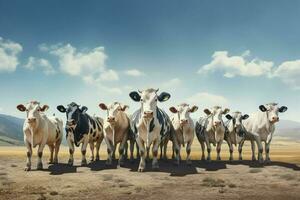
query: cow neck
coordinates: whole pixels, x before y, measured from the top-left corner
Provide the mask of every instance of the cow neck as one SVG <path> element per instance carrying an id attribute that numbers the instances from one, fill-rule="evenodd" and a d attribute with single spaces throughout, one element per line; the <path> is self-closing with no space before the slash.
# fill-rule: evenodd
<path id="1" fill-rule="evenodd" d="M 266 128 L 268 132 L 271 132 L 271 128 L 275 126 L 275 124 L 270 122 L 269 119 L 269 110 L 265 111 L 267 112 L 263 112 L 263 117 L 265 118 L 266 124 Z"/>

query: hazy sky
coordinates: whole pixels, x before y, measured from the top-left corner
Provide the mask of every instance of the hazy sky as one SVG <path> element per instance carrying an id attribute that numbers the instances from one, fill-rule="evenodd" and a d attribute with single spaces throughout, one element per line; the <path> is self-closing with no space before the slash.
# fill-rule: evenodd
<path id="1" fill-rule="evenodd" d="M 175 1 L 171 0 L 147 1 L 57 1 L 36 1 L 0 0 L 0 113 L 24 117 L 24 114 L 16 110 L 16 104 L 37 100 L 50 106 L 49 114 L 55 113 L 61 117 L 55 107 L 60 104 L 66 105 L 72 101 L 88 107 L 90 114 L 104 115 L 97 106 L 101 102 L 109 103 L 115 101 L 130 105 L 129 114 L 140 106 L 136 103 L 132 102 L 128 95 L 129 91 L 151 87 L 159 87 L 161 91 L 171 92 L 172 98 L 167 102 L 159 105 L 167 111 L 169 106 L 185 102 L 198 105 L 200 109 L 193 115 L 193 119 L 205 114 L 202 109 L 217 104 L 230 107 L 232 111 L 238 110 L 249 113 L 256 111 L 261 103 L 276 102 L 290 109 L 279 117 L 299 121 L 300 103 L 300 1 L 223 1 Z"/>

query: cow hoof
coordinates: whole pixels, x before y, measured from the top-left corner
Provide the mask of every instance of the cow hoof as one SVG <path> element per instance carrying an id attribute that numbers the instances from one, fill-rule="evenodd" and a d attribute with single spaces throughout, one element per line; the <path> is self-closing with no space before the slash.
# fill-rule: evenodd
<path id="1" fill-rule="evenodd" d="M 232 162 L 233 160 L 232 156 L 231 158 L 230 156 L 229 161 Z"/>
<path id="2" fill-rule="evenodd" d="M 68 161 L 68 165 L 73 166 L 73 160 L 69 159 Z"/>
<path id="3" fill-rule="evenodd" d="M 252 157 L 252 161 L 256 161 L 256 157 Z"/>
<path id="4" fill-rule="evenodd" d="M 98 156 L 96 156 L 96 161 L 99 161 L 100 159 L 100 157 Z"/>
<path id="5" fill-rule="evenodd" d="M 211 162 L 211 158 L 209 156 L 207 159 L 208 162 Z"/>
<path id="6" fill-rule="evenodd" d="M 239 161 L 242 161 L 243 160 L 242 157 L 239 157 Z"/>
<path id="7" fill-rule="evenodd" d="M 144 170 L 144 168 L 139 167 L 138 170 L 138 172 L 143 172 Z"/>
<path id="8" fill-rule="evenodd" d="M 31 169 L 32 168 L 28 166 L 24 168 L 24 171 L 30 171 Z"/>
<path id="9" fill-rule="evenodd" d="M 53 160 L 49 160 L 48 163 L 49 164 L 54 164 Z"/>
<path id="10" fill-rule="evenodd" d="M 124 160 L 119 161 L 121 160 L 119 160 L 118 164 L 120 167 L 124 167 L 125 162 L 124 161 Z"/>
<path id="11" fill-rule="evenodd" d="M 90 158 L 90 162 L 93 162 L 94 160 L 94 158 Z"/>
<path id="12" fill-rule="evenodd" d="M 215 160 L 220 161 L 221 159 L 221 157 L 217 157 L 217 159 Z"/>
<path id="13" fill-rule="evenodd" d="M 201 161 L 205 161 L 205 156 L 202 156 L 201 159 Z"/>
<path id="14" fill-rule="evenodd" d="M 188 166 L 191 166 L 192 165 L 192 161 L 191 160 L 187 160 L 186 162 Z"/>
<path id="15" fill-rule="evenodd" d="M 81 166 L 86 166 L 87 164 L 87 163 L 86 159 L 85 159 L 81 161 Z"/>
<path id="16" fill-rule="evenodd" d="M 266 159 L 265 162 L 266 164 L 270 164 L 271 162 L 270 158 Z"/>
<path id="17" fill-rule="evenodd" d="M 43 164 L 42 163 L 38 163 L 37 166 L 37 170 L 42 170 L 43 168 Z"/>
<path id="18" fill-rule="evenodd" d="M 259 160 L 260 165 L 261 164 L 265 163 L 264 162 L 264 161 L 261 157 Z"/>

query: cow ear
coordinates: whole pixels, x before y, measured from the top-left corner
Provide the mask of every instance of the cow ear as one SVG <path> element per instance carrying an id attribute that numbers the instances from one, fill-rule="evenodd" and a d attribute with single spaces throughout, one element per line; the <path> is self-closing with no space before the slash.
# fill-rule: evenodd
<path id="1" fill-rule="evenodd" d="M 43 105 L 43 107 L 41 107 L 40 111 L 44 112 L 45 111 L 49 109 L 49 106 L 47 105 Z"/>
<path id="2" fill-rule="evenodd" d="M 26 108 L 23 104 L 19 104 L 18 106 L 17 104 L 17 109 L 22 112 L 23 112 L 27 109 Z"/>
<path id="3" fill-rule="evenodd" d="M 197 111 L 198 109 L 198 107 L 194 105 L 194 106 L 188 111 L 192 113 Z"/>
<path id="4" fill-rule="evenodd" d="M 102 110 L 107 110 L 107 106 L 103 103 L 100 103 L 99 106 Z"/>
<path id="5" fill-rule="evenodd" d="M 141 98 L 141 97 L 138 92 L 134 91 L 132 92 L 130 92 L 129 97 L 130 95 L 131 99 L 137 102 L 139 102 Z"/>
<path id="6" fill-rule="evenodd" d="M 286 112 L 288 108 L 285 106 L 281 106 L 278 111 L 281 113 L 285 112 L 285 110 Z"/>
<path id="7" fill-rule="evenodd" d="M 66 109 L 63 105 L 59 105 L 58 107 L 57 105 L 57 110 L 63 113 L 67 112 L 66 111 Z"/>
<path id="8" fill-rule="evenodd" d="M 169 110 L 173 113 L 177 113 L 178 112 L 176 108 L 174 107 L 170 107 Z"/>
<path id="9" fill-rule="evenodd" d="M 211 111 L 210 110 L 206 108 L 205 110 L 204 108 L 204 113 L 206 113 L 208 115 L 212 114 L 211 113 Z"/>
<path id="10" fill-rule="evenodd" d="M 82 114 L 85 114 L 88 109 L 86 106 L 82 106 L 81 109 Z"/>
<path id="11" fill-rule="evenodd" d="M 267 109 L 264 105 L 260 105 L 259 108 L 262 112 L 266 112 L 267 110 Z"/>
<path id="12" fill-rule="evenodd" d="M 229 120 L 233 119 L 231 118 L 233 117 L 229 114 L 225 114 L 227 115 L 225 117 Z"/>
<path id="13" fill-rule="evenodd" d="M 161 102 L 163 102 L 169 100 L 171 96 L 169 93 L 163 92 L 158 96 L 158 100 Z"/>
<path id="14" fill-rule="evenodd" d="M 227 114 L 230 110 L 231 109 L 226 108 L 223 110 L 223 114 Z"/>
<path id="15" fill-rule="evenodd" d="M 123 105 L 122 107 L 121 105 L 121 110 L 124 111 L 128 108 L 130 107 L 127 105 Z"/>
<path id="16" fill-rule="evenodd" d="M 248 114 L 244 114 L 242 117 L 243 120 L 247 119 L 248 117 L 249 119 L 249 115 Z"/>

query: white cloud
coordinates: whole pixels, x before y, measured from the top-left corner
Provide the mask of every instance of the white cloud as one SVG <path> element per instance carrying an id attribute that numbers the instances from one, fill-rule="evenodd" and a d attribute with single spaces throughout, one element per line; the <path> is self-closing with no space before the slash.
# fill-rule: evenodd
<path id="1" fill-rule="evenodd" d="M 86 84 L 94 86 L 100 90 L 105 92 L 108 93 L 112 94 L 121 95 L 123 90 L 118 87 L 113 87 L 107 86 L 102 84 L 100 79 L 98 78 L 99 79 L 94 79 L 93 76 L 85 76 L 84 75 L 83 80 Z"/>
<path id="2" fill-rule="evenodd" d="M 27 64 L 23 66 L 27 69 L 32 70 L 34 70 L 36 68 L 41 68 L 44 74 L 45 73 L 47 75 L 55 74 L 55 71 L 53 67 L 49 61 L 45 59 L 41 58 L 29 57 Z"/>
<path id="3" fill-rule="evenodd" d="M 8 72 L 13 72 L 15 71 L 18 64 L 19 64 L 18 55 L 23 50 L 22 46 L 18 43 L 8 40 L 4 40 L 4 39 L 0 37 L 0 73 L 1 71 Z"/>
<path id="4" fill-rule="evenodd" d="M 167 81 L 162 83 L 161 85 L 163 89 L 173 89 L 181 85 L 182 81 L 178 78 L 175 78 L 171 79 Z"/>
<path id="5" fill-rule="evenodd" d="M 145 75 L 144 73 L 137 69 L 128 69 L 130 70 L 126 70 L 125 73 L 126 75 L 131 76 L 137 77 Z"/>
<path id="6" fill-rule="evenodd" d="M 119 80 L 119 77 L 116 71 L 110 69 L 108 70 L 107 70 L 101 73 L 99 78 L 101 79 L 99 80 L 108 81 L 114 81 Z"/>
<path id="7" fill-rule="evenodd" d="M 293 61 L 288 61 L 284 62 L 274 71 L 273 76 L 274 77 L 279 77 L 284 83 L 288 85 L 293 89 L 299 90 L 300 88 L 300 78 L 299 80 L 300 74 L 300 60 L 297 60 Z"/>
<path id="8" fill-rule="evenodd" d="M 223 107 L 228 106 L 228 101 L 225 97 L 218 95 L 205 92 L 199 92 L 201 93 L 197 93 L 192 96 L 188 98 L 187 97 L 187 102 L 193 104 L 198 105 L 202 107 L 204 106 L 208 108 L 210 108 L 214 106 L 221 106 Z"/>
<path id="9" fill-rule="evenodd" d="M 272 67 L 274 66 L 273 62 L 257 59 L 247 60 L 246 57 L 250 56 L 250 51 L 248 50 L 245 52 L 240 56 L 229 56 L 227 51 L 216 51 L 212 56 L 212 60 L 210 63 L 203 66 L 197 72 L 201 74 L 205 73 L 219 71 L 223 72 L 225 77 L 230 78 L 237 76 L 245 76 L 249 77 L 253 76 L 270 75 Z"/>

